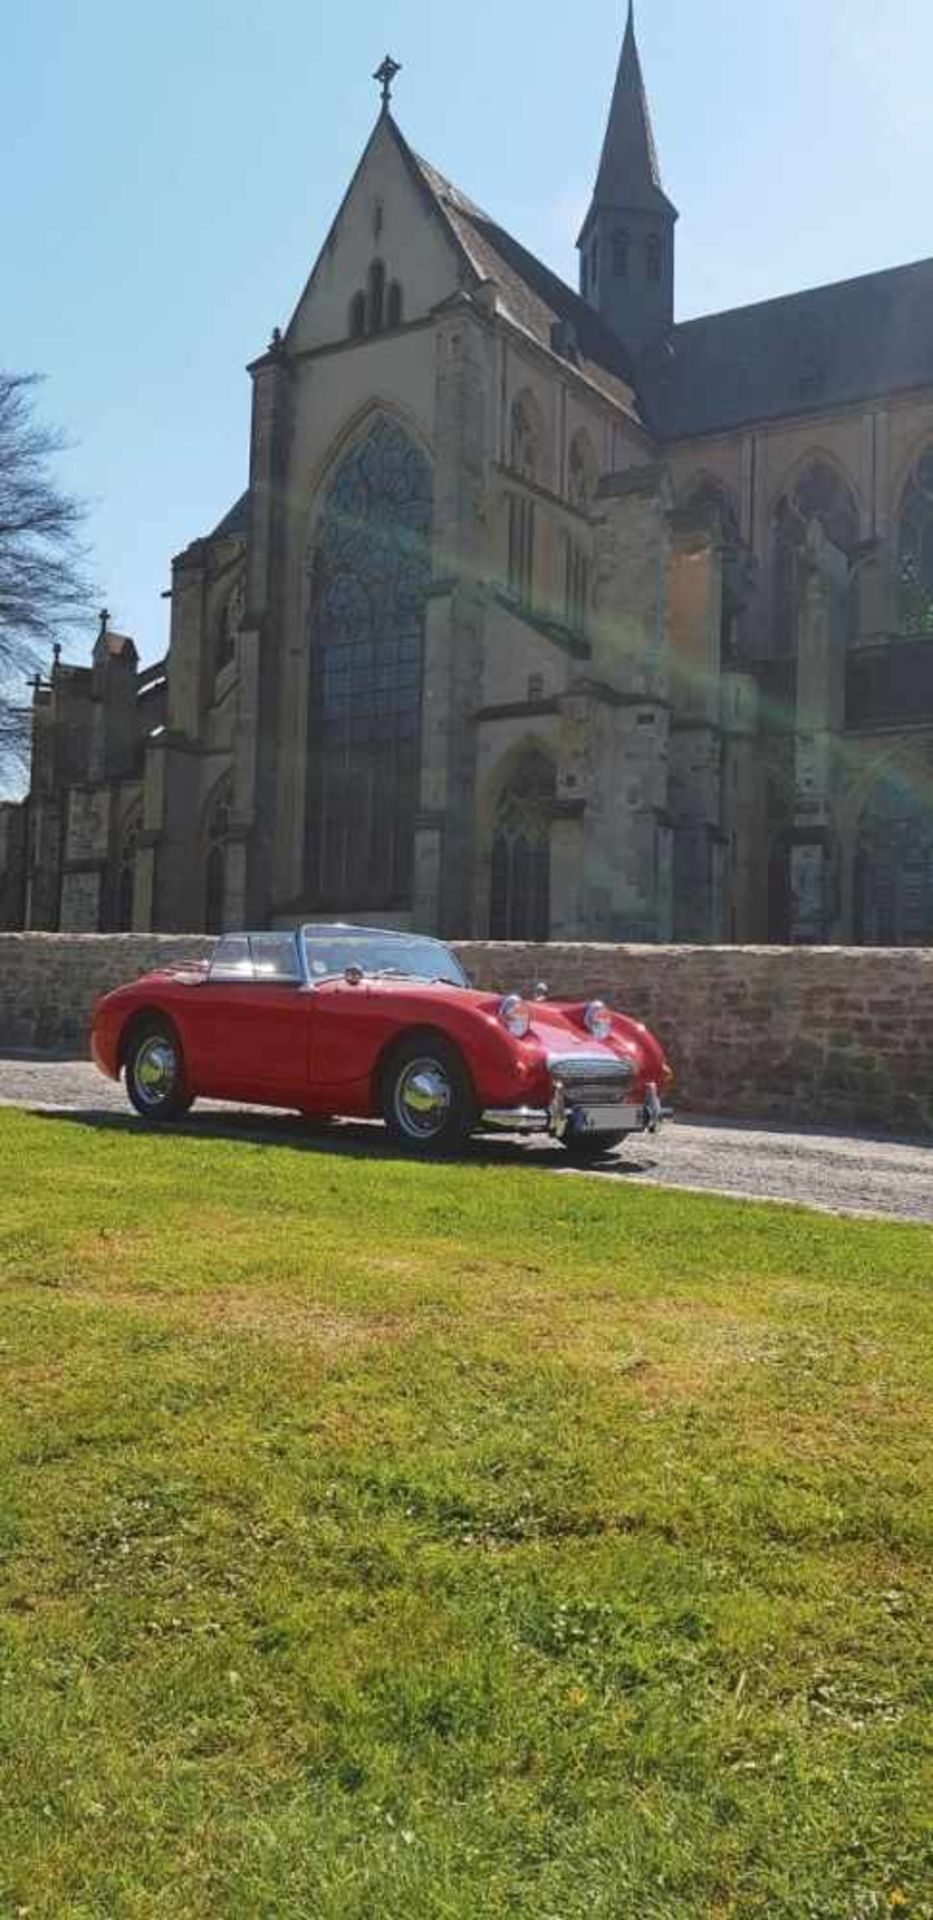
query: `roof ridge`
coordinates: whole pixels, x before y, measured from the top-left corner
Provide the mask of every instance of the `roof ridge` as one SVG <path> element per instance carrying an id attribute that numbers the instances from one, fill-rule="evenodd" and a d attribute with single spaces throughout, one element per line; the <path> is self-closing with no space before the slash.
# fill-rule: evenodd
<path id="1" fill-rule="evenodd" d="M 674 334 L 680 334 L 690 328 L 729 318 L 735 315 L 754 312 L 818 295 L 893 277 L 927 267 L 933 268 L 933 256 L 922 256 L 915 260 L 858 274 L 847 275 L 842 278 L 747 302 L 701 314 L 675 323 Z"/>

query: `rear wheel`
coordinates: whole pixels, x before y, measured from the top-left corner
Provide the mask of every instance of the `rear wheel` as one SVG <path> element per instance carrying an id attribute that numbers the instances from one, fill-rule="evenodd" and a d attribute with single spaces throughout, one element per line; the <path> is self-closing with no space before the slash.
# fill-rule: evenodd
<path id="1" fill-rule="evenodd" d="M 136 1111 L 145 1119 L 154 1123 L 167 1122 L 181 1117 L 189 1111 L 194 1099 L 187 1086 L 182 1051 L 178 1037 L 170 1023 L 155 1019 L 137 1027 L 130 1037 L 125 1058 L 125 1081 L 127 1094 Z"/>
<path id="2" fill-rule="evenodd" d="M 407 1150 L 427 1154 L 452 1154 L 463 1148 L 474 1128 L 478 1117 L 474 1093 L 463 1061 L 456 1048 L 439 1036 L 426 1036 L 403 1041 L 393 1052 L 384 1068 L 381 1086 L 381 1111 L 393 1141 Z"/>
<path id="3" fill-rule="evenodd" d="M 580 1164 L 590 1164 L 603 1158 L 620 1146 L 628 1137 L 627 1132 L 606 1133 L 580 1133 L 574 1134 L 569 1132 L 562 1138 L 562 1144 L 569 1157 Z"/>

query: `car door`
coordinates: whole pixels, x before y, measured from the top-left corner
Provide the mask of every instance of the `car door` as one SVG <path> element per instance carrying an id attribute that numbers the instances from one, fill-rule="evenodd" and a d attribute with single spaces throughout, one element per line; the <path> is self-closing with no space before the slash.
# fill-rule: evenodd
<path id="1" fill-rule="evenodd" d="M 189 1065 L 199 1091 L 221 1097 L 300 1107 L 305 1103 L 308 1087 L 312 995 L 306 987 L 294 936 L 284 932 L 229 936 L 219 941 L 207 979 L 198 990 L 196 1052 Z"/>

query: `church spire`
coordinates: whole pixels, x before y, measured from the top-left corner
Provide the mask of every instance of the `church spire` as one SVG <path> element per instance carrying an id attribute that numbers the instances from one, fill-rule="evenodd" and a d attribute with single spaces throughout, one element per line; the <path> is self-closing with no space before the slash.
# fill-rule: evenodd
<path id="1" fill-rule="evenodd" d="M 628 16 L 596 186 L 596 197 L 618 201 L 621 195 L 628 204 L 643 204 L 653 208 L 660 201 L 667 205 L 661 185 L 658 157 L 635 32 L 633 0 L 629 0 Z"/>
<path id="2" fill-rule="evenodd" d="M 669 329 L 673 319 L 673 230 L 678 214 L 662 189 L 658 156 L 636 37 L 633 0 L 628 0 L 627 20 L 593 198 L 578 244 L 581 254 L 581 292 L 631 345 L 639 346 Z"/>

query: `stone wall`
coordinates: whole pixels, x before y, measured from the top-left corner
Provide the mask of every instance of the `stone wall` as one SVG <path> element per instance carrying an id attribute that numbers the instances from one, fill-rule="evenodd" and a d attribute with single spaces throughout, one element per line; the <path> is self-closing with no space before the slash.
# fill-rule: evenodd
<path id="1" fill-rule="evenodd" d="M 651 1024 L 665 1042 L 677 1071 L 676 1105 L 688 1112 L 933 1133 L 933 950 L 621 947 L 566 944 L 546 947 L 472 944 L 457 949 L 477 985 L 504 990 L 529 990 L 542 978 L 555 994 L 581 999 L 600 996 Z M 0 934 L 0 1047 L 74 1050 L 84 1046 L 94 996 L 158 964 L 201 956 L 212 944 L 205 936 Z"/>

